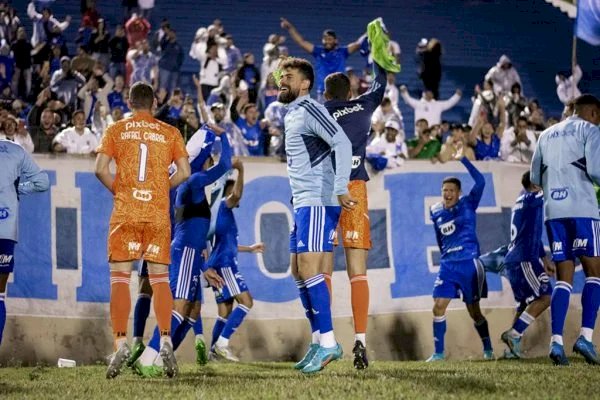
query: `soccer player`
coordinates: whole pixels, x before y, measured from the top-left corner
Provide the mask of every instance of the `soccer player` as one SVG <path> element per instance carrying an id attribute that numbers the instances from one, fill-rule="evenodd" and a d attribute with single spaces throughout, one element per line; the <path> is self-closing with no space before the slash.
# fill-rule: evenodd
<path id="1" fill-rule="evenodd" d="M 244 171 L 243 164 L 239 159 L 235 159 L 231 165 L 238 171 L 237 180 L 227 179 L 224 188 L 224 197 L 220 202 L 216 218 L 216 224 L 214 236 L 214 245 L 210 256 L 207 262 L 207 266 L 216 270 L 225 283 L 221 289 L 213 288 L 218 306 L 218 317 L 213 328 L 211 348 L 211 354 L 214 358 L 236 362 L 240 360 L 233 355 L 229 347 L 229 340 L 232 335 L 242 323 L 253 305 L 253 300 L 242 274 L 238 271 L 237 255 L 238 251 L 262 253 L 264 246 L 263 242 L 248 246 L 238 246 L 238 230 L 232 208 L 238 207 L 242 196 L 244 183 Z M 233 309 L 234 300 L 239 304 Z"/>
<path id="2" fill-rule="evenodd" d="M 352 167 L 348 189 L 351 196 L 359 201 L 352 211 L 341 210 L 339 227 L 346 258 L 347 273 L 351 284 L 351 299 L 355 333 L 355 342 L 353 350 L 355 368 L 363 369 L 368 367 L 366 348 L 366 336 L 369 302 L 369 291 L 366 261 L 371 244 L 366 183 L 369 179 L 364 163 L 367 143 L 370 131 L 372 114 L 382 101 L 387 81 L 387 72 L 378 64 L 373 62 L 375 77 L 368 92 L 355 99 L 351 99 L 350 79 L 343 73 L 329 74 L 325 80 L 325 106 L 331 115 L 340 125 L 352 143 Z M 326 280 L 331 285 L 331 275 L 333 271 L 333 251 L 330 255 L 330 261 L 322 271 Z"/>
<path id="3" fill-rule="evenodd" d="M 19 196 L 49 190 L 49 182 L 48 175 L 39 168 L 26 150 L 11 141 L 2 139 L 0 143 L 0 157 L 2 161 L 2 167 L 0 171 L 0 345 L 6 320 L 6 308 L 5 304 L 6 290 L 8 279 L 14 268 L 14 251 L 18 238 L 17 232 L 19 211 Z"/>
<path id="4" fill-rule="evenodd" d="M 186 146 L 190 155 L 192 174 L 188 180 L 177 188 L 175 203 L 175 226 L 171 252 L 172 262 L 169 270 L 171 291 L 175 300 L 171 318 L 173 348 L 176 350 L 190 329 L 196 324 L 200 311 L 194 304 L 202 302 L 202 289 L 200 285 L 200 275 L 202 270 L 206 279 L 212 286 L 221 287 L 223 281 L 214 270 L 205 266 L 203 257 L 210 223 L 210 209 L 205 193 L 205 188 L 227 173 L 231 166 L 231 150 L 224 130 L 215 126 L 210 126 L 210 130 L 204 127 L 194 134 Z M 160 366 L 159 349 L 159 330 L 155 329 L 154 334 L 141 356 L 134 364 L 134 370 L 143 377 L 156 377 L 160 371 L 155 367 Z M 212 166 L 211 152 L 215 133 L 221 137 L 222 151 L 218 164 Z M 203 351 L 206 358 L 206 349 L 203 342 L 201 347 L 197 345 L 197 351 Z"/>
<path id="5" fill-rule="evenodd" d="M 336 32 L 331 29 L 326 29 L 322 35 L 322 46 L 316 46 L 312 43 L 305 40 L 297 30 L 294 25 L 284 18 L 281 18 L 281 27 L 289 32 L 291 38 L 304 50 L 309 53 L 315 58 L 316 74 L 316 82 L 318 97 L 320 101 L 324 91 L 324 81 L 327 76 L 332 73 L 345 71 L 346 61 L 349 55 L 359 50 L 363 41 L 363 36 L 346 46 L 339 47 Z"/>
<path id="6" fill-rule="evenodd" d="M 546 227 L 557 274 L 557 281 L 552 294 L 551 305 L 552 336 L 549 355 L 555 365 L 569 365 L 563 346 L 563 329 L 568 309 L 575 267 L 574 260 L 580 258 L 586 278 L 581 298 L 582 306 L 582 325 L 579 337 L 573 346 L 573 351 L 584 356 L 587 362 L 593 364 L 600 364 L 600 360 L 592 342 L 592 337 L 600 301 L 600 220 L 597 201 L 593 183 L 600 183 L 600 158 L 598 154 L 600 147 L 600 101 L 592 95 L 582 95 L 575 100 L 573 115 L 545 130 L 540 136 L 531 165 L 531 182 L 543 188 L 544 196 Z"/>
<path id="7" fill-rule="evenodd" d="M 328 257 L 326 253 L 333 252 L 333 243 L 341 209 L 339 205 L 350 211 L 356 204 L 347 189 L 351 169 L 352 151 L 351 144 L 342 129 L 322 105 L 310 98 L 309 93 L 314 83 L 314 74 L 312 66 L 308 61 L 298 58 L 288 58 L 279 65 L 281 71 L 279 101 L 287 105 L 288 111 L 285 117 L 285 139 L 288 173 L 292 192 L 294 212 L 294 226 L 290 234 L 291 268 L 300 292 L 300 296 L 313 330 L 313 338 L 318 333 L 319 341 L 310 346 L 308 353 L 296 367 L 304 373 L 314 373 L 324 368 L 329 362 L 340 358 L 343 353 L 341 346 L 337 343 L 333 331 L 329 292 L 321 270 Z"/>
<path id="8" fill-rule="evenodd" d="M 190 176 L 190 167 L 182 137 L 177 129 L 153 118 L 151 112 L 156 103 L 151 85 L 136 83 L 130 89 L 129 104 L 133 115 L 108 127 L 97 151 L 96 166 L 96 177 L 114 194 L 114 205 L 109 227 L 108 246 L 108 256 L 110 265 L 111 285 L 110 308 L 115 352 L 112 356 L 105 376 L 110 379 L 119 375 L 123 364 L 131 355 L 127 340 L 127 327 L 131 305 L 129 285 L 133 261 L 143 258 L 148 262 L 149 279 L 154 295 L 154 308 L 160 332 L 160 354 L 164 362 L 165 373 L 172 378 L 178 370 L 173 352 L 171 338 L 171 311 L 173 307 L 173 300 L 169 287 L 170 244 L 169 189 L 185 181 Z M 112 158 L 117 163 L 116 178 L 110 172 L 109 165 Z M 169 177 L 169 167 L 174 161 L 178 170 Z"/>
<path id="9" fill-rule="evenodd" d="M 514 357 L 521 358 L 521 339 L 524 332 L 532 322 L 550 306 L 550 298 L 552 291 L 552 286 L 547 271 L 552 273 L 554 269 L 545 253 L 542 241 L 543 223 L 543 193 L 540 187 L 532 183 L 530 179 L 530 172 L 528 171 L 523 174 L 521 182 L 525 192 L 518 197 L 512 210 L 511 223 L 511 242 L 504 260 L 504 271 L 509 280 L 517 306 L 517 311 L 512 327 L 501 334 L 501 339 L 508 347 Z"/>
<path id="10" fill-rule="evenodd" d="M 461 197 L 461 181 L 454 177 L 444 178 L 442 185 L 442 201 L 433 205 L 430 210 L 430 216 L 435 228 L 436 237 L 441 253 L 441 263 L 439 272 L 434 284 L 433 331 L 435 352 L 426 362 L 444 361 L 444 338 L 446 330 L 446 310 L 452 298 L 458 298 L 460 293 L 469 313 L 475 324 L 476 329 L 483 343 L 484 359 L 489 360 L 494 358 L 487 321 L 480 310 L 480 299 L 487 297 L 487 284 L 483 267 L 478 258 L 480 254 L 479 244 L 476 235 L 476 212 L 482 196 L 485 185 L 485 178 L 470 161 L 460 153 L 455 157 L 460 160 L 467 169 L 475 183 L 469 194 Z"/>

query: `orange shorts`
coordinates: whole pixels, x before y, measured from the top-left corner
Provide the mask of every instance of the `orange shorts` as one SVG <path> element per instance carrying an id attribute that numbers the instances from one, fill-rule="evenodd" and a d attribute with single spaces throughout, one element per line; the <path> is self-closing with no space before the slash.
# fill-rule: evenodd
<path id="1" fill-rule="evenodd" d="M 170 265 L 170 255 L 171 227 L 169 219 L 155 222 L 125 222 L 111 223 L 109 227 L 108 246 L 108 250 L 109 262 L 121 262 L 142 259 L 152 263 Z"/>
<path id="2" fill-rule="evenodd" d="M 368 209 L 368 202 L 366 182 L 359 180 L 349 182 L 348 188 L 350 194 L 358 203 L 352 211 L 347 211 L 342 208 L 338 229 L 338 237 L 342 238 L 344 248 L 371 249 L 370 225 Z"/>

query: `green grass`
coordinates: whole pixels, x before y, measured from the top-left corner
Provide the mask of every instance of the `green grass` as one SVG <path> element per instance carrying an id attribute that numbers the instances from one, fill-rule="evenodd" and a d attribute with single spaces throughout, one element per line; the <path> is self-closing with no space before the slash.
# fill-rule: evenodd
<path id="1" fill-rule="evenodd" d="M 108 398 L 119 400 L 136 398 L 179 399 L 331 399 L 467 399 L 474 398 L 493 399 L 502 398 L 525 399 L 595 399 L 600 389 L 600 368 L 590 367 L 580 359 L 573 357 L 571 367 L 553 367 L 548 359 L 486 362 L 480 361 L 465 361 L 428 364 L 421 362 L 374 362 L 367 371 L 355 371 L 348 360 L 332 364 L 316 376 L 304 376 L 293 370 L 290 363 L 211 364 L 201 368 L 194 365 L 183 365 L 178 378 L 143 380 L 128 371 L 111 382 L 104 378 L 105 366 L 95 366 L 60 369 L 54 367 L 14 368 L 0 368 L 0 399 L 77 399 Z"/>

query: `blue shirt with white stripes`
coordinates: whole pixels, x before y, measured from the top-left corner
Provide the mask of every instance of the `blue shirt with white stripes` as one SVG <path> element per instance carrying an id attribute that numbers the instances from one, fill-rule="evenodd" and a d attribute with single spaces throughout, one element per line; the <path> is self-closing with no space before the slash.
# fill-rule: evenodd
<path id="1" fill-rule="evenodd" d="M 327 101 L 324 105 L 332 116 L 340 125 L 352 143 L 352 168 L 350 180 L 357 180 L 368 181 L 369 177 L 364 165 L 367 142 L 370 134 L 372 114 L 381 103 L 383 99 L 387 82 L 387 71 L 375 62 L 373 64 L 375 76 L 368 91 L 362 95 L 354 99 L 348 100 L 333 100 Z"/>
<path id="2" fill-rule="evenodd" d="M 352 161 L 352 145 L 342 128 L 329 114 L 323 105 L 305 95 L 298 98 L 288 105 L 288 111 L 285 117 L 285 143 L 287 158 L 287 167 L 293 198 L 294 208 L 309 206 L 339 206 L 337 196 L 347 193 Z"/>
<path id="3" fill-rule="evenodd" d="M 543 257 L 545 253 L 542 241 L 543 223 L 543 193 L 541 192 L 527 192 L 519 196 L 512 210 L 511 221 L 511 241 L 504 262 L 509 263 L 531 262 Z"/>
<path id="4" fill-rule="evenodd" d="M 2 168 L 0 168 L 0 239 L 7 239 L 17 242 L 18 238 L 18 228 L 19 196 L 30 194 L 36 192 L 42 192 L 49 189 L 49 180 L 48 175 L 39 168 L 29 154 L 19 145 L 7 140 L 0 140 L 0 158 L 2 161 Z"/>
<path id="5" fill-rule="evenodd" d="M 437 203 L 430 208 L 430 217 L 434 225 L 437 240 L 441 253 L 441 261 L 460 261 L 478 258 L 480 254 L 480 250 L 478 240 L 476 234 L 476 212 L 482 196 L 485 185 L 485 178 L 467 158 L 463 157 L 461 161 L 468 170 L 475 183 L 469 194 L 460 198 L 457 204 L 450 208 L 445 208 L 442 202 Z"/>
<path id="6" fill-rule="evenodd" d="M 600 128 L 578 117 L 573 116 L 545 130 L 540 137 L 531 163 L 531 182 L 543 187 L 546 220 L 569 218 L 588 218 L 599 219 L 598 204 L 593 183 L 600 183 Z"/>
<path id="7" fill-rule="evenodd" d="M 234 215 L 233 210 L 227 206 L 227 200 L 223 199 L 220 204 L 217 215 L 214 239 L 214 246 L 211 254 L 207 262 L 208 268 L 217 268 L 237 266 L 238 241 L 238 230 Z"/>

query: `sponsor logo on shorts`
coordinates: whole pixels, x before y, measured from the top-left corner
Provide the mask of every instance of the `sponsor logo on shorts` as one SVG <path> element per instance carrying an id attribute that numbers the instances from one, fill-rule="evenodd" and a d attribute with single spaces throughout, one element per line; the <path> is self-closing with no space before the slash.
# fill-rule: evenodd
<path id="1" fill-rule="evenodd" d="M 588 243 L 588 239 L 584 239 L 576 238 L 573 242 L 573 248 L 576 249 L 583 249 L 587 248 Z"/>
<path id="2" fill-rule="evenodd" d="M 434 283 L 434 287 L 440 286 L 445 282 L 442 280 L 438 277 L 437 277 Z"/>
<path id="3" fill-rule="evenodd" d="M 452 248 L 451 248 L 447 250 L 447 253 L 451 253 L 459 251 L 462 251 L 463 250 L 463 246 L 457 246 Z"/>
<path id="4" fill-rule="evenodd" d="M 329 241 L 330 243 L 334 241 L 336 237 L 337 234 L 335 229 L 332 229 L 329 234 Z"/>
<path id="5" fill-rule="evenodd" d="M 150 190 L 143 190 L 133 188 L 133 197 L 138 200 L 141 201 L 147 202 L 152 200 L 152 191 Z"/>
<path id="6" fill-rule="evenodd" d="M 146 254 L 157 255 L 160 253 L 160 246 L 155 245 L 153 244 L 149 244 L 146 250 Z"/>
<path id="7" fill-rule="evenodd" d="M 299 242 L 298 240 L 297 246 L 300 247 L 305 247 L 305 245 L 301 239 Z"/>
<path id="8" fill-rule="evenodd" d="M 562 242 L 553 242 L 552 247 L 552 251 L 555 253 L 562 253 L 563 249 Z"/>
<path id="9" fill-rule="evenodd" d="M 137 242 L 129 242 L 128 245 L 128 249 L 130 252 L 134 252 L 139 251 L 141 247 L 141 243 Z"/>
<path id="10" fill-rule="evenodd" d="M 1 265 L 5 265 L 9 264 L 12 260 L 13 259 L 13 255 L 1 254 L 0 255 L 0 263 Z"/>
<path id="11" fill-rule="evenodd" d="M 439 226 L 440 232 L 445 236 L 449 236 L 453 234 L 456 230 L 455 221 L 453 220 Z"/>
<path id="12" fill-rule="evenodd" d="M 556 201 L 560 201 L 565 200 L 568 196 L 568 189 L 566 188 L 558 188 L 556 189 L 551 189 L 551 198 Z"/>
<path id="13" fill-rule="evenodd" d="M 5 208 L 0 208 L 0 220 L 6 219 L 8 218 L 10 214 L 9 213 L 9 208 L 7 207 L 3 207 Z"/>

